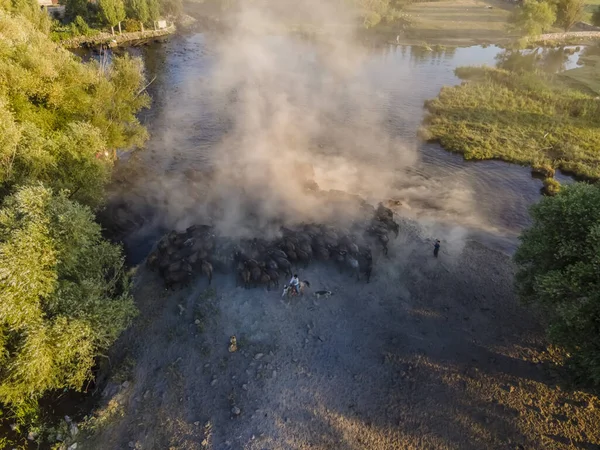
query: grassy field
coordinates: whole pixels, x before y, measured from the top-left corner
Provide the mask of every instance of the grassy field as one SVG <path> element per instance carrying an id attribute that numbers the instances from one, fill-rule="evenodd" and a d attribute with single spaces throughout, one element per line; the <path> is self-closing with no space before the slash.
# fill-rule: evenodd
<path id="1" fill-rule="evenodd" d="M 470 67 L 456 70 L 459 76 L 470 81 L 459 86 L 443 88 L 439 97 L 425 104 L 431 114 L 427 117 L 422 134 L 426 139 L 437 141 L 448 150 L 462 153 L 466 159 L 498 159 L 542 169 L 551 175 L 553 169 L 560 169 L 588 179 L 600 179 L 600 101 L 582 91 L 570 88 L 558 79 L 535 73 L 513 73 L 498 69 Z"/>
<path id="2" fill-rule="evenodd" d="M 460 44 L 502 41 L 510 37 L 506 27 L 508 18 L 513 6 L 506 2 L 471 0 L 446 0 L 433 2 L 414 3 L 405 10 L 411 16 L 414 22 L 407 34 L 411 38 L 427 40 L 436 40 L 451 41 Z"/>

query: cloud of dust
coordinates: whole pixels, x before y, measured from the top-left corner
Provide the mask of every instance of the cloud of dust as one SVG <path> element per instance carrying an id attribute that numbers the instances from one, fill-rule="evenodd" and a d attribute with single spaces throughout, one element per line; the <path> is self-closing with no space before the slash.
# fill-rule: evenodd
<path id="1" fill-rule="evenodd" d="M 277 8 L 265 8 L 254 2 L 242 2 L 229 19 L 231 30 L 214 43 L 214 64 L 210 75 L 201 82 L 193 78 L 181 83 L 177 97 L 186 100 L 171 110 L 158 145 L 172 158 L 163 158 L 165 171 L 173 164 L 179 149 L 190 154 L 188 136 L 181 137 L 183 124 L 202 120 L 198 102 L 220 111 L 219 124 L 226 130 L 203 155 L 202 163 L 211 173 L 191 176 L 161 176 L 146 187 L 144 195 L 152 195 L 154 204 L 162 208 L 161 220 L 167 228 L 183 228 L 193 223 L 211 221 L 224 235 L 239 236 L 276 229 L 279 221 L 290 224 L 308 221 L 331 223 L 351 220 L 359 214 L 357 203 L 321 193 L 330 189 L 359 195 L 373 204 L 389 198 L 400 198 L 408 213 L 416 217 L 423 208 L 434 209 L 440 203 L 445 210 L 465 211 L 471 203 L 469 191 L 454 192 L 447 186 L 440 186 L 408 171 L 419 158 L 416 144 L 408 145 L 385 128 L 386 117 L 366 79 L 368 51 L 356 41 L 354 26 L 356 11 L 351 10 L 348 2 L 313 0 L 287 1 L 276 2 Z M 281 32 L 298 23 L 319 31 L 317 37 L 309 41 L 291 33 Z M 322 191 L 307 190 L 307 180 L 314 180 Z"/>

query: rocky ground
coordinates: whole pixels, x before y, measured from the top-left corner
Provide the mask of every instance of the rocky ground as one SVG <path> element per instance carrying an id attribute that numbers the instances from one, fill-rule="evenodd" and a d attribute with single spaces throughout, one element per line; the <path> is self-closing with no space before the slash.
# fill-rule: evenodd
<path id="1" fill-rule="evenodd" d="M 104 392 L 103 407 L 81 427 L 77 448 L 108 449 L 424 449 L 508 449 L 599 448 L 600 400 L 587 393 L 561 387 L 536 318 L 516 302 L 512 286 L 512 267 L 508 257 L 469 240 L 445 244 L 438 260 L 432 257 L 432 243 L 421 238 L 417 227 L 405 223 L 399 237 L 393 244 L 388 258 L 382 257 L 376 263 L 371 284 L 356 281 L 330 264 L 313 264 L 306 270 L 299 269 L 301 279 L 310 280 L 312 288 L 306 297 L 289 301 L 281 299 L 281 291 L 236 288 L 233 275 L 217 275 L 211 289 L 203 277 L 181 291 L 165 291 L 159 276 L 140 266 L 136 276 L 136 298 L 141 312 L 134 325 L 119 342 L 114 352 L 124 354 Z M 335 294 L 329 299 L 316 299 L 312 293 L 325 288 Z M 232 353 L 228 350 L 230 336 L 237 336 L 238 350 Z"/>

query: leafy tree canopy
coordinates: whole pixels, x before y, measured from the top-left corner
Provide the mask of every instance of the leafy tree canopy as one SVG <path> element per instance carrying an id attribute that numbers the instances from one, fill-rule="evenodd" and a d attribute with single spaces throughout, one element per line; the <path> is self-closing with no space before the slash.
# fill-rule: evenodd
<path id="1" fill-rule="evenodd" d="M 90 209 L 70 200 L 65 192 L 53 195 L 52 190 L 39 186 L 19 188 L 14 195 L 6 198 L 0 212 L 0 402 L 12 406 L 14 410 L 24 409 L 50 390 L 66 388 L 80 389 L 85 381 L 89 379 L 96 355 L 110 345 L 136 312 L 128 290 L 128 282 L 123 270 L 123 259 L 120 248 L 103 239 Z"/>
<path id="2" fill-rule="evenodd" d="M 562 26 L 565 31 L 569 31 L 577 22 L 582 20 L 585 12 L 586 2 L 585 0 L 559 0 L 557 3 L 557 21 L 560 26 Z"/>
<path id="3" fill-rule="evenodd" d="M 111 66 L 103 66 L 95 62 L 84 65 L 69 52 L 56 45 L 26 21 L 0 11 L 0 136 L 0 185 L 6 193 L 15 185 L 30 184 L 39 181 L 57 189 L 67 188 L 73 193 L 73 197 L 92 206 L 97 205 L 102 196 L 102 186 L 108 179 L 112 158 L 100 157 L 105 151 L 142 145 L 148 135 L 135 116 L 139 109 L 149 104 L 149 96 L 138 93 L 143 85 L 141 61 L 127 57 L 115 58 Z"/>
<path id="4" fill-rule="evenodd" d="M 539 35 L 550 29 L 553 24 L 556 20 L 556 16 L 555 7 L 547 2 L 535 0 L 524 0 L 521 6 L 515 9 L 510 19 L 511 27 L 517 31 L 530 35 Z"/>
<path id="5" fill-rule="evenodd" d="M 144 23 L 148 22 L 150 15 L 148 4 L 147 0 L 127 0 L 126 7 L 127 17 L 129 17 L 140 21 Z"/>
<path id="6" fill-rule="evenodd" d="M 65 19 L 70 22 L 75 20 L 78 15 L 83 18 L 89 20 L 89 15 L 88 0 L 66 0 L 64 4 L 65 4 Z"/>
<path id="7" fill-rule="evenodd" d="M 10 13 L 12 12 L 23 16 L 38 30 L 48 34 L 51 26 L 51 20 L 46 11 L 41 10 L 37 1 L 38 0 L 0 0 L 0 10 Z"/>
<path id="8" fill-rule="evenodd" d="M 160 4 L 158 0 L 147 0 L 148 10 L 148 17 L 149 21 L 155 21 L 159 19 L 160 17 Z"/>
<path id="9" fill-rule="evenodd" d="M 99 0 L 98 4 L 100 11 L 100 15 L 105 24 L 111 27 L 113 27 L 126 18 L 125 7 L 123 0 Z"/>
<path id="10" fill-rule="evenodd" d="M 540 306 L 547 314 L 549 325 L 549 336 L 557 344 L 564 347 L 571 355 L 580 375 L 600 385 L 600 186 L 582 183 L 563 187 L 557 196 L 545 198 L 531 210 L 534 225 L 523 233 L 520 246 L 515 256 L 518 267 L 517 288 L 523 300 Z"/>

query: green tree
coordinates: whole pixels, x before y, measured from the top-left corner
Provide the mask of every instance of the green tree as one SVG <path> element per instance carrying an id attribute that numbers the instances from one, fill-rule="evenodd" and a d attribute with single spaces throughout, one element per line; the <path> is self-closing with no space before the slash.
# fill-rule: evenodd
<path id="1" fill-rule="evenodd" d="M 160 18 L 160 4 L 158 0 L 147 0 L 148 10 L 148 18 L 149 22 L 153 22 L 152 23 Z"/>
<path id="2" fill-rule="evenodd" d="M 88 8 L 89 3 L 88 0 L 66 0 L 65 5 L 65 19 L 70 22 L 74 21 L 78 15 L 85 19 L 89 21 Z"/>
<path id="3" fill-rule="evenodd" d="M 546 313 L 549 325 L 548 332 L 552 341 L 565 348 L 571 356 L 579 375 L 600 385 L 600 273 L 598 269 L 600 265 L 600 186 L 582 183 L 566 186 L 554 197 L 546 197 L 531 209 L 533 225 L 521 235 L 521 244 L 514 257 L 518 268 L 516 279 L 519 294 L 525 302 L 536 304 Z"/>
<path id="4" fill-rule="evenodd" d="M 586 3 L 585 0 L 559 0 L 557 4 L 557 21 L 567 33 L 577 22 L 582 20 L 585 10 Z"/>
<path id="5" fill-rule="evenodd" d="M 39 7 L 37 0 L 12 0 L 12 11 L 21 15 L 38 30 L 45 34 L 49 33 L 51 25 L 51 19 L 47 13 Z"/>
<path id="6" fill-rule="evenodd" d="M 126 12 L 128 17 L 139 21 L 143 24 L 148 22 L 150 18 L 150 14 L 148 5 L 147 0 L 127 0 L 126 7 Z"/>
<path id="7" fill-rule="evenodd" d="M 511 28 L 527 35 L 538 35 L 543 33 L 549 29 L 556 20 L 556 14 L 554 6 L 545 1 L 531 0 L 524 0 L 521 6 L 515 9 L 510 19 Z"/>
<path id="8" fill-rule="evenodd" d="M 37 400 L 49 391 L 63 388 L 80 389 L 91 376 L 95 358 L 113 342 L 135 314 L 135 308 L 129 290 L 121 248 L 102 239 L 100 226 L 95 223 L 92 211 L 68 199 L 66 191 L 53 196 L 52 190 L 40 186 L 24 187 L 5 200 L 0 211 L 0 402 L 10 407 L 18 414 L 34 410 Z"/>
<path id="9" fill-rule="evenodd" d="M 125 7 L 123 0 L 99 0 L 98 4 L 99 6 L 100 16 L 103 22 L 107 25 L 111 27 L 112 34 L 114 35 L 114 26 L 119 25 L 120 27 L 120 22 L 126 18 Z"/>
<path id="10" fill-rule="evenodd" d="M 142 145 L 148 135 L 135 116 L 139 109 L 149 104 L 149 98 L 141 92 L 144 84 L 141 61 L 127 57 L 114 59 L 112 64 L 106 66 L 96 62 L 83 64 L 70 53 L 54 43 L 46 36 L 36 31 L 27 21 L 0 13 L 0 24 L 6 44 L 0 54 L 0 170 L 0 193 L 9 192 L 17 186 L 41 182 L 55 190 L 66 189 L 71 191 L 72 198 L 93 207 L 97 206 L 102 200 L 104 184 L 108 181 L 113 160 L 104 153 L 112 153 L 116 149 Z"/>
<path id="11" fill-rule="evenodd" d="M 593 25 L 600 27 L 600 6 L 596 8 L 596 9 L 593 13 L 592 18 L 591 20 Z"/>

